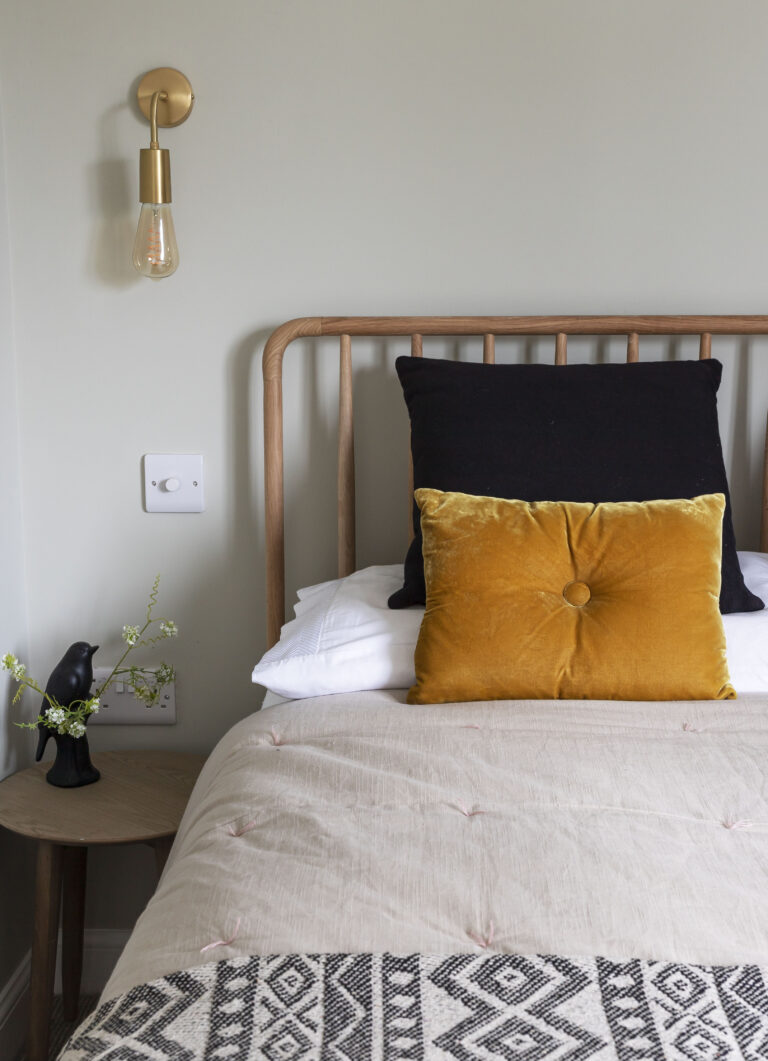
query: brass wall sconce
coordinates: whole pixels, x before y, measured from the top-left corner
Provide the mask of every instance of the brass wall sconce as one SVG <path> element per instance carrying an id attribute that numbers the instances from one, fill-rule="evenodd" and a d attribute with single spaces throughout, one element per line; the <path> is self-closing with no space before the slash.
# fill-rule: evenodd
<path id="1" fill-rule="evenodd" d="M 140 150 L 140 195 L 141 209 L 133 251 L 133 265 L 142 275 L 155 279 L 171 275 L 177 269 L 179 257 L 171 210 L 170 154 L 168 150 L 159 147 L 157 129 L 176 126 L 184 122 L 192 109 L 194 97 L 190 83 L 182 73 L 172 68 L 158 68 L 147 73 L 139 84 L 137 92 L 139 107 L 150 123 L 151 131 L 150 147 Z"/>

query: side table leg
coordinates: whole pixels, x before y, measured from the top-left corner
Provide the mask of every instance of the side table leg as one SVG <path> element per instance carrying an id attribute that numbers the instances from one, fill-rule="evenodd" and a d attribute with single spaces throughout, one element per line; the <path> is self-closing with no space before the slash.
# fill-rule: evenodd
<path id="1" fill-rule="evenodd" d="M 38 841 L 34 915 L 35 919 L 31 961 L 30 998 L 27 1051 L 27 1061 L 47 1061 L 54 980 L 61 891 L 62 865 L 62 846 L 48 841 Z"/>
<path id="2" fill-rule="evenodd" d="M 155 852 L 158 880 L 162 874 L 174 840 L 174 835 L 169 836 L 156 839 L 152 842 Z"/>
<path id="3" fill-rule="evenodd" d="M 65 847 L 63 864 L 62 951 L 62 993 L 63 1015 L 65 1021 L 75 1021 L 78 1013 L 82 972 L 87 850 L 84 846 Z"/>

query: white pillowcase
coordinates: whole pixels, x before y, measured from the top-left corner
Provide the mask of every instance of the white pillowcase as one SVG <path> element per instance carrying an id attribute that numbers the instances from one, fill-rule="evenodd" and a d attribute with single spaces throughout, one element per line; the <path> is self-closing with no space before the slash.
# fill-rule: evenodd
<path id="1" fill-rule="evenodd" d="M 387 606 L 388 596 L 403 584 L 403 564 L 371 566 L 346 577 L 299 590 L 295 618 L 283 626 L 279 643 L 267 652 L 254 669 L 251 678 L 277 696 L 290 699 L 342 692 L 389 688 L 409 688 L 415 681 L 413 656 L 424 610 L 422 606 L 394 611 Z M 731 682 L 738 693 L 768 693 L 768 609 L 758 612 L 723 615 Z M 741 552 L 738 557 L 748 588 L 768 603 L 768 554 Z"/>
<path id="2" fill-rule="evenodd" d="M 344 578 L 299 590 L 299 601 L 295 608 L 296 618 L 282 627 L 280 641 L 267 652 L 252 673 L 252 680 L 287 698 L 295 698 L 362 690 L 407 687 L 415 681 L 413 660 L 416 641 L 424 611 L 423 607 L 393 611 L 387 607 L 387 598 L 402 585 L 403 564 L 368 567 Z"/>
<path id="3" fill-rule="evenodd" d="M 734 613 L 722 616 L 726 639 L 728 666 L 732 684 L 737 693 L 768 693 L 768 554 L 753 552 L 739 552 L 738 556 L 745 583 L 750 590 L 766 603 L 766 609 L 756 612 Z"/>

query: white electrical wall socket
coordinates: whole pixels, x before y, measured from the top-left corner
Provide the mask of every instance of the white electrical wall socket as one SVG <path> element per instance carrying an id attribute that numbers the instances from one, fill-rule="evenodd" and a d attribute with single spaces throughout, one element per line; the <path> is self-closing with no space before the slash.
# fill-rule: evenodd
<path id="1" fill-rule="evenodd" d="M 143 459 L 144 471 L 144 489 L 145 511 L 150 512 L 202 512 L 204 508 L 203 481 L 203 455 L 185 454 L 145 454 Z"/>
<path id="2" fill-rule="evenodd" d="M 163 687 L 158 703 L 149 707 L 135 697 L 127 682 L 114 682 L 100 700 L 99 711 L 89 716 L 89 726 L 100 724 L 138 725 L 145 724 L 176 724 L 175 681 Z M 94 671 L 94 683 L 91 690 L 91 694 L 111 675 L 112 667 L 96 667 Z"/>

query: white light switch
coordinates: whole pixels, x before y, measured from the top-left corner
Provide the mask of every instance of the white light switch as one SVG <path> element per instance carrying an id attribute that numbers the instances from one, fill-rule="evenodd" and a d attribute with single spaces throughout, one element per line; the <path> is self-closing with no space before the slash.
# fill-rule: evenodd
<path id="1" fill-rule="evenodd" d="M 145 454 L 143 459 L 144 465 L 144 489 L 145 511 L 150 512 L 200 512 L 204 510 L 203 480 L 203 455 L 181 454 Z"/>

